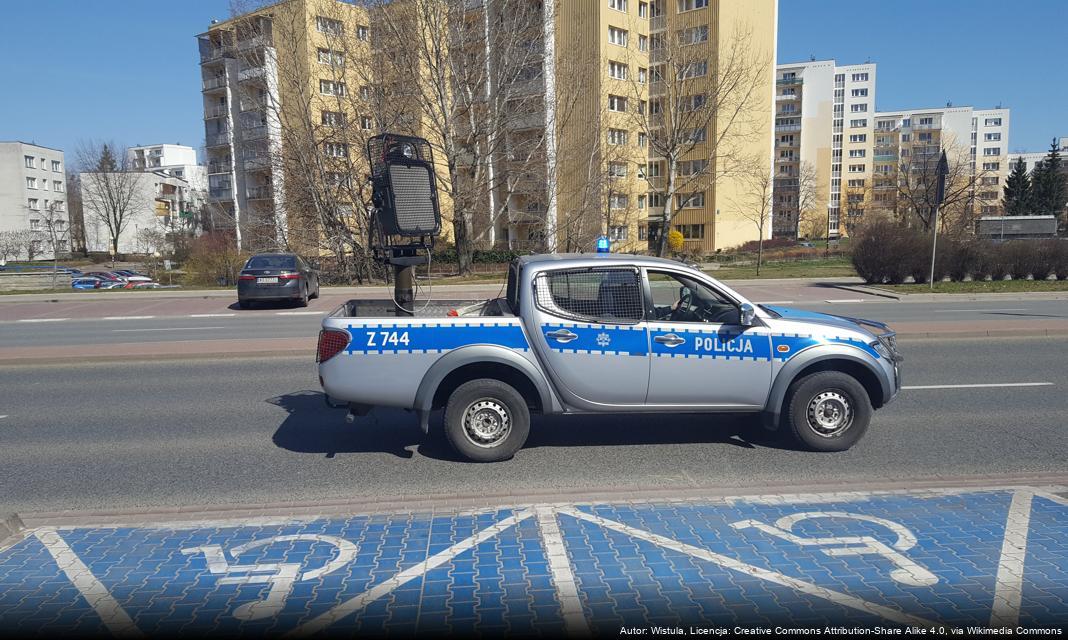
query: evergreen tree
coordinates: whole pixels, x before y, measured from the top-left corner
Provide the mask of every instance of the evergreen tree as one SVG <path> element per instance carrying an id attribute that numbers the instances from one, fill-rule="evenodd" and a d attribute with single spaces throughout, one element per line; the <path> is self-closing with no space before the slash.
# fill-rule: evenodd
<path id="1" fill-rule="evenodd" d="M 100 173 L 113 173 L 118 171 L 118 167 L 113 153 L 108 145 L 104 144 L 101 151 L 96 171 Z"/>
<path id="2" fill-rule="evenodd" d="M 1032 185 L 1031 180 L 1026 169 L 1026 165 L 1022 158 L 1018 158 L 1014 164 L 1003 188 L 1003 202 L 1005 214 L 1011 216 L 1026 215 L 1030 213 L 1032 197 Z"/>
<path id="3" fill-rule="evenodd" d="M 1054 139 L 1048 154 L 1036 167 L 1032 174 L 1031 179 L 1035 213 L 1041 215 L 1051 215 L 1060 216 L 1064 213 L 1065 205 L 1068 200 L 1068 183 L 1056 139 Z"/>

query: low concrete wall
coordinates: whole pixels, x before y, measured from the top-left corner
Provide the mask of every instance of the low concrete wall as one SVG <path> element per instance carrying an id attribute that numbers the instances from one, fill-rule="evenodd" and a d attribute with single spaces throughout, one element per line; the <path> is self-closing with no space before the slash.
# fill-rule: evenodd
<path id="1" fill-rule="evenodd" d="M 53 287 L 53 275 L 51 271 L 43 271 L 37 272 L 24 272 L 20 273 L 0 272 L 0 291 L 22 291 L 48 289 Z M 63 273 L 57 273 L 55 277 L 55 285 L 57 289 L 70 289 L 71 283 L 70 275 Z"/>

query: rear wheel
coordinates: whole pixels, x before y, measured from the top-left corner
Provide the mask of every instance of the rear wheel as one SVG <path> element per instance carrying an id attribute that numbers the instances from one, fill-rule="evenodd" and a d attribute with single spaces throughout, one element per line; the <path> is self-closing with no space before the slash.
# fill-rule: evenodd
<path id="1" fill-rule="evenodd" d="M 320 285 L 318 281 L 316 283 L 315 291 L 314 289 L 314 294 L 310 296 L 311 298 L 318 299 L 320 296 Z"/>
<path id="2" fill-rule="evenodd" d="M 462 384 L 451 394 L 447 403 L 444 418 L 444 430 L 447 439 L 456 452 L 468 460 L 480 462 L 489 462 L 509 459 L 523 446 L 529 434 L 530 416 L 526 402 L 522 395 L 511 386 L 501 381 L 493 379 L 477 379 Z"/>
<path id="3" fill-rule="evenodd" d="M 307 307 L 309 299 L 308 288 L 306 283 L 302 284 L 301 296 L 297 300 L 297 306 L 302 307 Z"/>
<path id="4" fill-rule="evenodd" d="M 811 374 L 794 382 L 787 395 L 785 420 L 791 434 L 802 447 L 814 451 L 844 451 L 853 446 L 864 434 L 868 428 L 873 411 L 867 392 L 861 383 L 847 374 L 836 371 L 824 371 Z"/>

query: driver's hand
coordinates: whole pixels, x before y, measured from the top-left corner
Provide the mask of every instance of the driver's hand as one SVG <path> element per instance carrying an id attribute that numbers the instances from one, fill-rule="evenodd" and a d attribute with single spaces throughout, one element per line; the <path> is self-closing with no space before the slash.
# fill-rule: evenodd
<path id="1" fill-rule="evenodd" d="M 677 310 L 677 309 L 681 303 L 681 299 L 675 301 L 671 307 L 672 312 L 673 311 Z"/>

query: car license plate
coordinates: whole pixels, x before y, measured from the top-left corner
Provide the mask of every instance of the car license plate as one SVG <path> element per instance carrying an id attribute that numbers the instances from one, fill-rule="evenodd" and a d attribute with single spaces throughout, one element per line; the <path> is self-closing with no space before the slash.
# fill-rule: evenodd
<path id="1" fill-rule="evenodd" d="M 279 281 L 277 277 L 257 277 L 257 284 L 277 284 Z"/>

